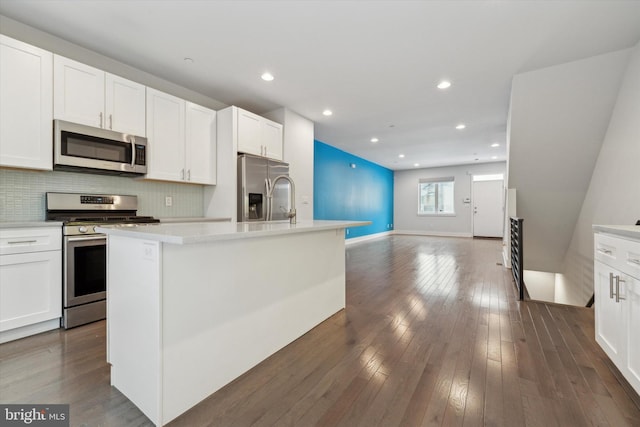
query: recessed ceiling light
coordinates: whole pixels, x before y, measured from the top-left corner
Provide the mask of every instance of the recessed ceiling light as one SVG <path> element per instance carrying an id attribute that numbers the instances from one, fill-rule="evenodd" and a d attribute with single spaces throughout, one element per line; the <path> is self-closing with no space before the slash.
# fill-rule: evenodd
<path id="1" fill-rule="evenodd" d="M 331 110 L 327 109 L 326 109 L 321 113 L 326 116 L 331 116 L 333 114 Z"/>
<path id="2" fill-rule="evenodd" d="M 414 167 L 418 167 L 421 165 L 418 163 L 414 163 Z"/>
<path id="3" fill-rule="evenodd" d="M 375 143 L 379 142 L 379 139 L 375 137 L 374 137 L 369 140 L 373 143 Z"/>
<path id="4" fill-rule="evenodd" d="M 399 154 L 398 156 L 399 158 L 403 158 L 406 156 L 403 154 Z"/>
<path id="5" fill-rule="evenodd" d="M 446 89 L 450 87 L 452 83 L 446 80 L 443 80 L 438 83 L 437 88 L 442 89 Z"/>
<path id="6" fill-rule="evenodd" d="M 491 147 L 495 148 L 500 146 L 500 144 L 498 143 L 494 143 L 490 145 L 492 146 Z"/>
<path id="7" fill-rule="evenodd" d="M 455 126 L 457 127 L 454 127 L 458 130 L 461 130 L 466 128 L 466 125 L 462 123 L 459 124 Z"/>
<path id="8" fill-rule="evenodd" d="M 266 72 L 262 74 L 261 77 L 264 81 L 272 81 L 274 80 L 274 76 L 270 73 L 268 72 Z"/>

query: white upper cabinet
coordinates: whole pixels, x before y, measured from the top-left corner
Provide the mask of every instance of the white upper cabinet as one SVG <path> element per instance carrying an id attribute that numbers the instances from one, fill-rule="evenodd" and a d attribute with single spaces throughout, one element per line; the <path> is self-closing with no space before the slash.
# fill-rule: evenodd
<path id="1" fill-rule="evenodd" d="M 238 151 L 249 154 L 266 157 L 279 160 L 283 160 L 283 129 L 282 125 L 250 112 L 237 108 L 237 124 L 238 122 L 237 137 Z"/>
<path id="2" fill-rule="evenodd" d="M 47 170 L 52 170 L 52 103 L 53 89 L 52 74 L 53 54 L 46 51 L 0 34 L 0 166 Z"/>
<path id="3" fill-rule="evenodd" d="M 212 185 L 216 184 L 216 112 L 208 108 L 190 102 L 186 102 L 186 131 L 185 166 L 187 173 L 186 177 L 189 182 Z"/>
<path id="4" fill-rule="evenodd" d="M 140 136 L 145 136 L 145 86 L 64 57 L 54 55 L 54 118 Z"/>
<path id="5" fill-rule="evenodd" d="M 148 171 L 145 178 L 172 181 L 183 181 L 185 177 L 184 163 L 185 141 L 185 100 L 150 88 L 147 91 L 147 119 L 148 159 L 147 163 Z"/>
<path id="6" fill-rule="evenodd" d="M 281 124 L 265 119 L 264 120 L 261 127 L 261 133 L 266 157 L 274 159 L 283 160 L 283 127 Z"/>
<path id="7" fill-rule="evenodd" d="M 149 154 L 147 179 L 151 179 L 212 185 L 216 183 L 216 111 L 188 102 L 183 99 L 149 88 L 147 92 L 147 126 L 148 148 Z"/>
<path id="8" fill-rule="evenodd" d="M 142 85 L 109 73 L 105 73 L 105 128 L 124 133 L 140 136 L 146 136 L 146 87 Z"/>

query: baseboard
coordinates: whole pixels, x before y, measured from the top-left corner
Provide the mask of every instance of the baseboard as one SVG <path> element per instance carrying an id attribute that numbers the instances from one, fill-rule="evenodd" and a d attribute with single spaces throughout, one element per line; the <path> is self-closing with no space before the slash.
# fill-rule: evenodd
<path id="1" fill-rule="evenodd" d="M 393 234 L 406 235 L 420 235 L 424 236 L 447 237 L 462 237 L 469 238 L 473 237 L 472 233 L 466 232 L 445 232 L 435 231 L 413 230 L 395 230 Z"/>
<path id="2" fill-rule="evenodd" d="M 60 318 L 56 318 L 51 320 L 45 321 L 30 325 L 4 331 L 0 333 L 0 344 L 44 332 L 51 330 L 60 328 Z"/>
<path id="3" fill-rule="evenodd" d="M 503 262 L 503 266 L 509 269 L 511 269 L 511 262 L 510 258 L 507 254 L 506 247 L 505 247 L 502 252 Z"/>
<path id="4" fill-rule="evenodd" d="M 393 234 L 393 231 L 387 231 L 385 232 L 377 233 L 358 237 L 346 239 L 345 242 L 346 245 L 356 244 L 359 243 L 375 239 L 389 236 L 389 235 Z"/>

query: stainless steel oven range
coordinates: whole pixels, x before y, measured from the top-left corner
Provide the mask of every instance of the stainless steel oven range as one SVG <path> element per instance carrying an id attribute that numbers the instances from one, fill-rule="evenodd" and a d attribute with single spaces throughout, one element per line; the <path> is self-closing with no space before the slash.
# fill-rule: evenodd
<path id="1" fill-rule="evenodd" d="M 66 329 L 106 318 L 106 235 L 95 232 L 95 228 L 102 225 L 125 224 L 146 224 L 159 222 L 156 218 L 145 216 L 137 216 L 137 196 L 123 195 L 60 193 L 46 193 L 46 220 L 63 221 L 63 311 L 62 326 Z"/>

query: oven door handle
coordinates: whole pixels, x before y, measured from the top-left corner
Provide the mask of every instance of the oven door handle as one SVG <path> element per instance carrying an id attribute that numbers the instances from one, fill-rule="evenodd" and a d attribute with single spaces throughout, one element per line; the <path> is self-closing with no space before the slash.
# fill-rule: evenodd
<path id="1" fill-rule="evenodd" d="M 94 235 L 92 236 L 82 236 L 78 237 L 74 236 L 68 236 L 67 239 L 68 242 L 89 241 L 94 240 L 101 240 L 106 241 L 106 236 L 102 235 L 103 236 L 98 236 Z"/>

